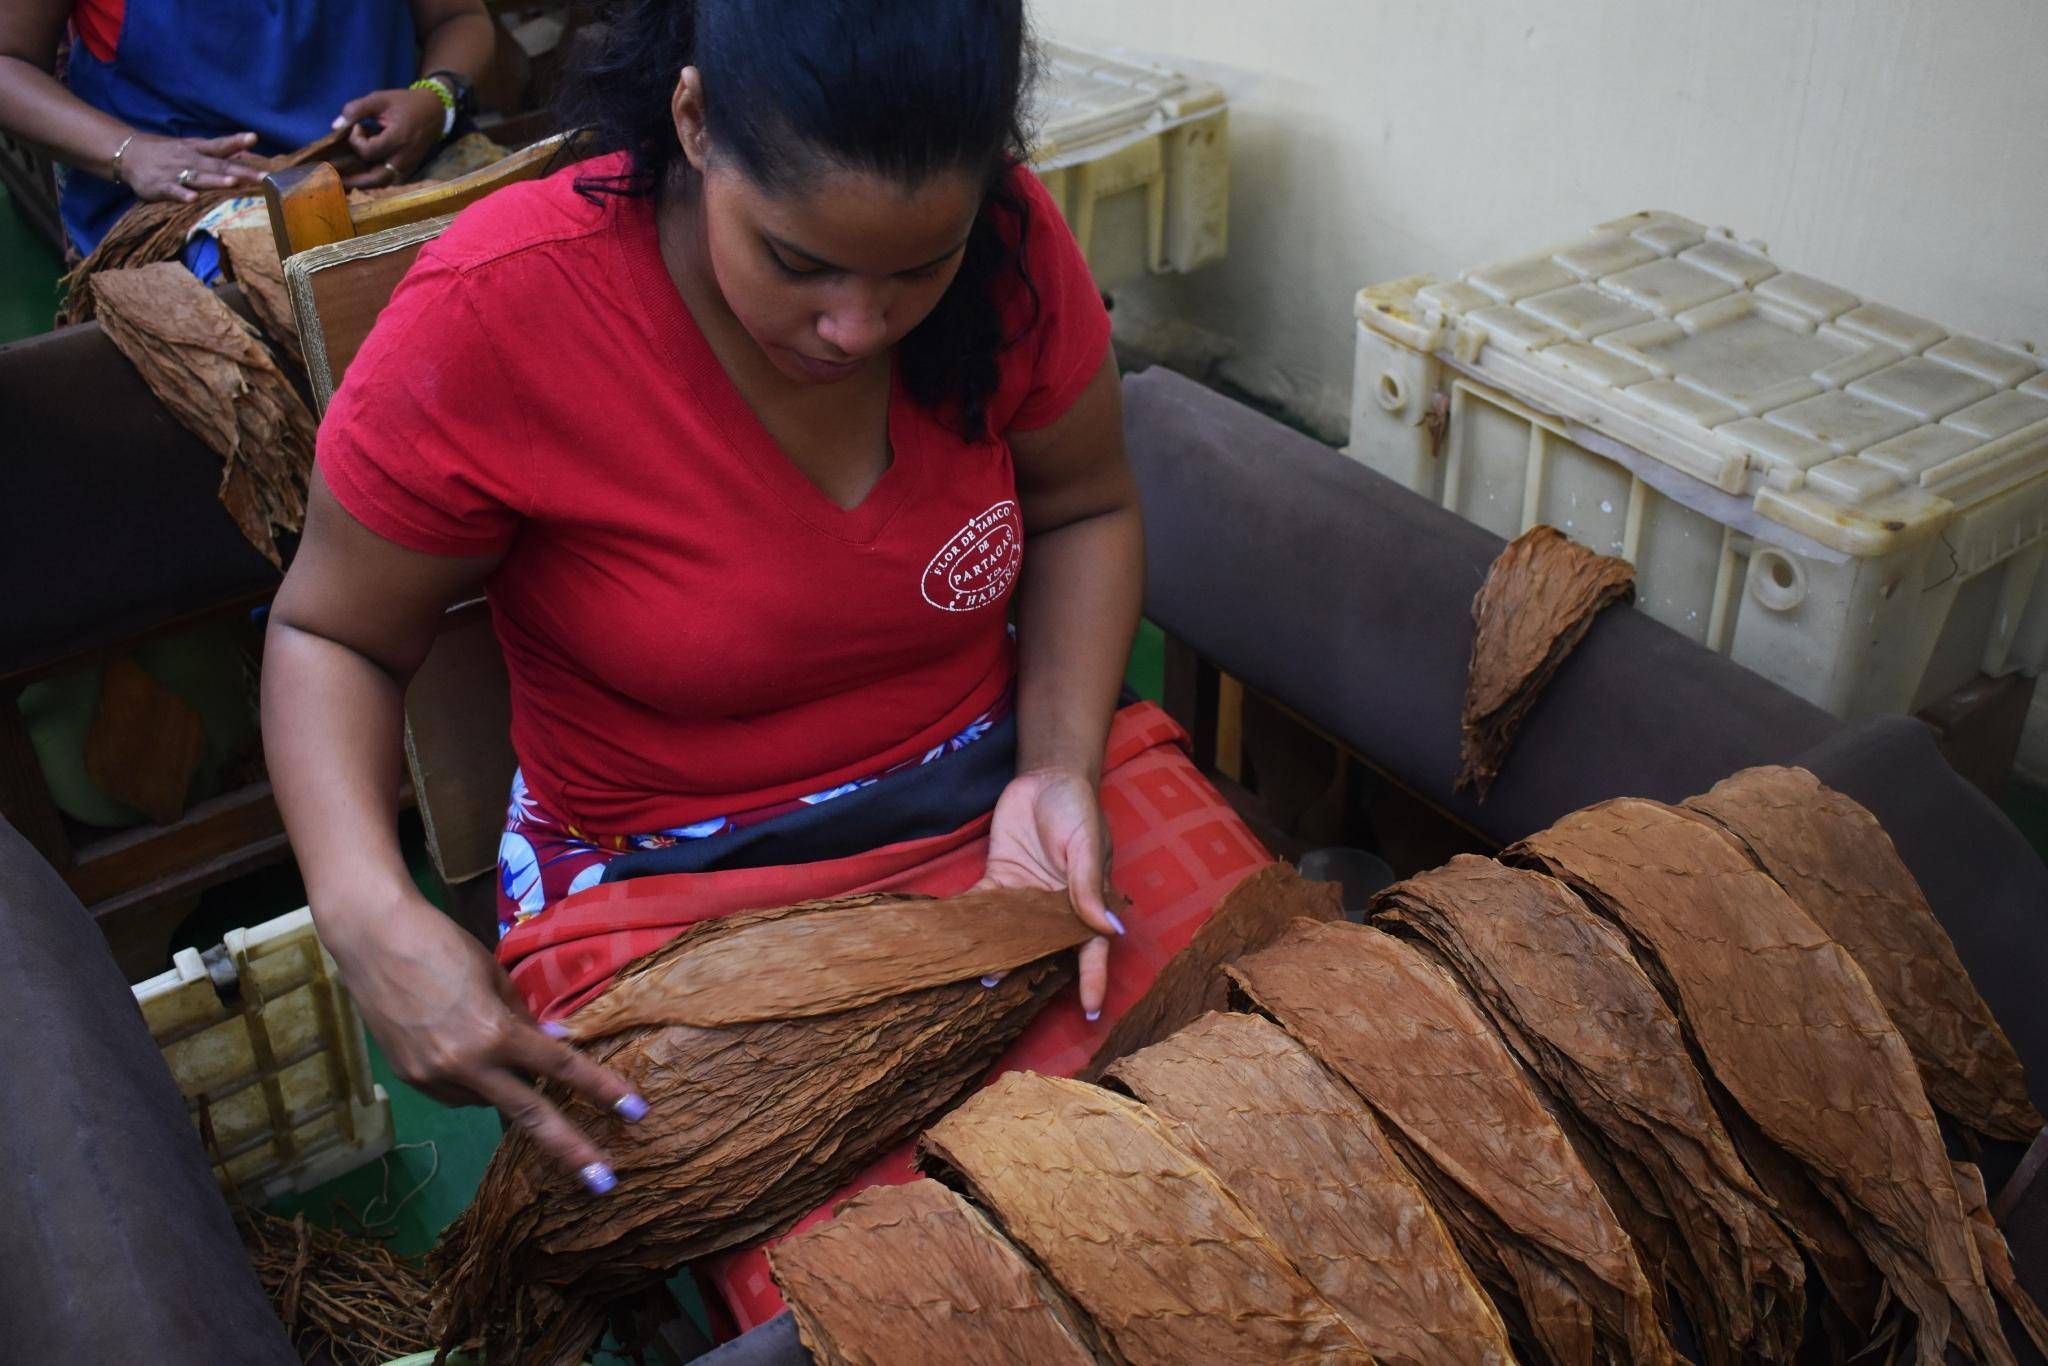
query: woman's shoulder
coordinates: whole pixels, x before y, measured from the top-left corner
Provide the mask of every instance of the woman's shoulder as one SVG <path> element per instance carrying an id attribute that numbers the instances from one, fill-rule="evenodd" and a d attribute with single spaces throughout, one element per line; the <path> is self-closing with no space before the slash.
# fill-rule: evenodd
<path id="1" fill-rule="evenodd" d="M 506 185 L 460 211 L 445 231 L 421 251 L 421 257 L 463 277 L 538 254 L 554 260 L 600 249 L 617 207 L 617 196 L 578 188 L 585 182 L 611 174 L 610 156 L 571 165 L 542 178 Z"/>

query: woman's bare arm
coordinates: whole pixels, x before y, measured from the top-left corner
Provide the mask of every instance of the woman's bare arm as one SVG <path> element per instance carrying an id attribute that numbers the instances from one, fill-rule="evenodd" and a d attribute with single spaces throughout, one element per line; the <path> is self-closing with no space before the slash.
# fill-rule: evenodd
<path id="1" fill-rule="evenodd" d="M 0 7 L 0 128 L 40 147 L 70 167 L 108 180 L 118 179 L 143 199 L 192 199 L 197 191 L 259 182 L 261 173 L 253 167 L 230 159 L 254 146 L 254 134 L 223 129 L 220 136 L 205 138 L 169 138 L 139 133 L 121 120 L 82 101 L 52 75 L 60 40 L 73 8 L 72 0 L 10 0 Z M 118 177 L 112 158 L 124 147 Z M 179 174 L 192 173 L 181 184 Z"/>
<path id="2" fill-rule="evenodd" d="M 535 1026 L 492 956 L 419 894 L 406 867 L 396 834 L 404 687 L 429 652 L 445 608 L 474 592 L 496 561 L 421 555 L 378 537 L 350 516 L 315 472 L 302 544 L 271 611 L 263 673 L 263 732 L 270 775 L 301 869 L 317 926 L 371 1029 L 401 1077 L 447 1103 L 491 1103 L 596 1188 L 609 1188 L 610 1174 L 596 1145 L 535 1090 L 530 1077 L 553 1078 L 631 1119 L 645 1109 L 620 1079 Z"/>

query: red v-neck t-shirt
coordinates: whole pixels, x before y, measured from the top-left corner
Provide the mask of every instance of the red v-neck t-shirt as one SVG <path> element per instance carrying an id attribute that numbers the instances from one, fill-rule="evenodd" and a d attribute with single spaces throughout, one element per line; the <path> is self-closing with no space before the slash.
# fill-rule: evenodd
<path id="1" fill-rule="evenodd" d="M 319 430 L 319 468 L 343 507 L 378 536 L 425 554 L 505 556 L 486 586 L 511 679 L 514 746 L 535 799 L 589 835 L 645 833 L 795 798 L 889 768 L 943 742 L 1000 699 L 1015 675 L 1005 609 L 1024 553 L 1011 453 L 1002 437 L 970 443 L 894 384 L 888 418 L 893 462 L 867 497 L 850 511 L 829 500 L 783 454 L 723 371 L 665 270 L 648 199 L 578 195 L 574 179 L 618 169 L 599 161 L 493 193 L 422 250 L 348 370 Z M 1013 183 L 1030 203 L 1024 262 L 1039 299 L 1035 323 L 1021 280 L 1001 300 L 1019 339 L 1002 352 L 990 428 L 999 433 L 1041 428 L 1065 413 L 1106 355 L 1109 320 L 1075 242 L 1041 183 L 1020 168 Z"/>

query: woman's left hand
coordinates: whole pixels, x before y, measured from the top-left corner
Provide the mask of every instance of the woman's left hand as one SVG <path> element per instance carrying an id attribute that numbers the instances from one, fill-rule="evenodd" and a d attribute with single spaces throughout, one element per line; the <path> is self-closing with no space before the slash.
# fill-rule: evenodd
<path id="1" fill-rule="evenodd" d="M 349 138 L 350 147 L 369 167 L 344 181 L 349 188 L 386 186 L 397 183 L 421 167 L 441 137 L 446 108 L 432 91 L 424 89 L 387 89 L 374 91 L 344 105 L 335 127 L 354 125 Z M 366 131 L 361 123 L 373 119 L 382 126 L 373 134 Z"/>
<path id="2" fill-rule="evenodd" d="M 1079 993 L 1083 1011 L 1090 1020 L 1098 1018 L 1106 995 L 1110 935 L 1123 935 L 1124 927 L 1108 906 L 1107 893 L 1111 855 L 1110 838 L 1093 779 L 1080 769 L 1042 768 L 1019 774 L 1006 788 L 992 814 L 987 871 L 980 885 L 1066 889 L 1078 917 L 1101 933 L 1081 948 L 1079 958 Z"/>

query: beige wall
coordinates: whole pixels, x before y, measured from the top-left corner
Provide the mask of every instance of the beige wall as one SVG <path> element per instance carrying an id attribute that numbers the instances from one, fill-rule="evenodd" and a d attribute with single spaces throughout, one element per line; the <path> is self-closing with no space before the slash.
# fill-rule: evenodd
<path id="1" fill-rule="evenodd" d="M 1350 295 L 1360 285 L 1420 271 L 1445 273 L 1545 243 L 1639 208 L 1667 208 L 1766 242 L 1779 261 L 1962 330 L 2048 344 L 2048 0 L 1546 0 L 1034 0 L 1039 31 L 1060 40 L 1141 50 L 1224 85 L 1232 100 L 1231 248 L 1227 261 L 1185 279 L 1150 280 L 1119 292 L 1120 325 L 1171 349 L 1228 351 L 1222 375 L 1342 436 L 1350 382 Z"/>

